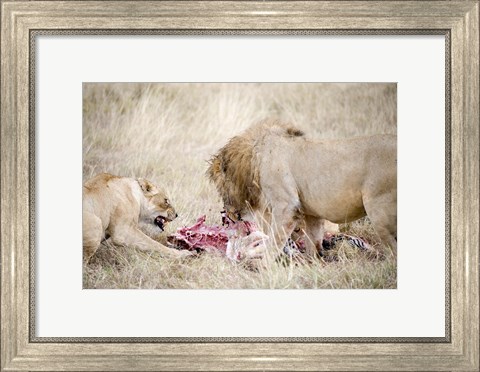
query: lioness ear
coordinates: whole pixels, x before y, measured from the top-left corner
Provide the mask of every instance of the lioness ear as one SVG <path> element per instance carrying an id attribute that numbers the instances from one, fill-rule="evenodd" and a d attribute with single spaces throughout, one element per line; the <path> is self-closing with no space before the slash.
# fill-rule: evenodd
<path id="1" fill-rule="evenodd" d="M 142 190 L 145 195 L 148 195 L 153 193 L 155 189 L 155 186 L 149 181 L 145 179 L 141 178 L 140 178 L 137 180 Z"/>

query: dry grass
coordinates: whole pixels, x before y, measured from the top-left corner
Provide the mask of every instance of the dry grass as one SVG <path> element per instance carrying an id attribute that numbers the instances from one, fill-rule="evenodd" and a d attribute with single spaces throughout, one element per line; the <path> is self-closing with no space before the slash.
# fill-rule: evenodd
<path id="1" fill-rule="evenodd" d="M 118 175 L 146 178 L 165 187 L 180 217 L 167 227 L 166 234 L 153 236 L 161 241 L 178 227 L 192 224 L 201 214 L 207 214 L 207 224 L 219 224 L 222 205 L 214 187 L 205 177 L 206 161 L 229 139 L 256 121 L 273 116 L 294 122 L 314 138 L 337 138 L 382 133 L 396 133 L 396 88 L 393 84 L 114 84 L 84 84 L 83 99 L 83 176 L 85 181 L 101 171 Z M 248 265 L 234 264 L 224 258 L 206 254 L 184 262 L 170 261 L 160 258 L 157 254 L 104 244 L 90 264 L 84 267 L 83 288 L 396 288 L 396 261 L 390 251 L 381 245 L 367 218 L 341 227 L 350 234 L 366 237 L 375 244 L 375 252 L 365 253 L 353 249 L 346 244 L 340 244 L 320 262 L 286 265 L 273 263 L 260 270 L 252 270 Z M 147 229 L 152 235 L 157 229 Z"/>

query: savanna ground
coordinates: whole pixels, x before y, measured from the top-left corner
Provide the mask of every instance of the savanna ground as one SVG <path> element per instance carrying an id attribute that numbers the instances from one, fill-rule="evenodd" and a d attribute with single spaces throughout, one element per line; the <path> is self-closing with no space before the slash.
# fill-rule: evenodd
<path id="1" fill-rule="evenodd" d="M 165 244 L 166 236 L 180 227 L 193 224 L 199 216 L 207 214 L 207 224 L 220 224 L 221 201 L 214 187 L 205 176 L 208 159 L 231 138 L 253 123 L 268 117 L 277 117 L 294 123 L 314 139 L 338 138 L 385 133 L 396 133 L 396 84 L 390 84 L 186 84 L 107 84 L 85 83 L 83 89 L 83 177 L 84 181 L 103 171 L 122 176 L 146 178 L 165 188 L 180 217 L 167 226 L 165 233 L 153 226 L 144 228 L 151 236 Z M 397 276 L 396 260 L 390 249 L 381 244 L 367 218 L 340 226 L 341 230 L 349 234 L 363 237 L 374 246 L 371 252 L 360 251 L 343 242 L 339 244 L 323 258 L 313 263 L 284 265 L 275 263 L 256 271 L 243 264 L 234 263 L 221 256 L 207 253 L 186 261 L 168 260 L 160 257 L 157 253 L 143 252 L 127 247 L 117 247 L 106 241 L 88 265 L 83 266 L 83 288 L 396 288 Z"/>

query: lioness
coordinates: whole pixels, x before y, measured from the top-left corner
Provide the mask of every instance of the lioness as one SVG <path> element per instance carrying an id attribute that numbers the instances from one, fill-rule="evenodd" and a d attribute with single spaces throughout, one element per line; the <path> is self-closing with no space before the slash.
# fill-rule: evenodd
<path id="1" fill-rule="evenodd" d="M 166 222 L 174 220 L 177 215 L 164 192 L 147 180 L 115 176 L 107 173 L 102 173 L 87 181 L 83 187 L 83 256 L 87 263 L 95 253 L 103 239 L 110 237 L 114 244 L 130 246 L 143 250 L 159 251 L 164 257 L 178 257 L 188 255 L 188 252 L 171 249 L 152 239 L 139 230 L 138 225 L 139 221 L 157 225 L 163 231 Z"/>
<path id="2" fill-rule="evenodd" d="M 252 126 L 241 134 L 234 137 L 212 157 L 207 172 L 221 196 L 227 210 L 240 217 L 255 216 L 257 221 L 263 222 L 264 233 L 273 235 L 275 246 L 282 247 L 299 222 L 304 223 L 307 236 L 307 251 L 312 254 L 321 247 L 323 237 L 327 225 L 336 226 L 329 223 L 345 223 L 368 215 L 376 231 L 385 244 L 396 250 L 397 182 L 397 168 L 396 135 L 381 135 L 332 141 L 313 141 L 306 139 L 304 133 L 292 125 L 275 120 L 266 120 Z"/>

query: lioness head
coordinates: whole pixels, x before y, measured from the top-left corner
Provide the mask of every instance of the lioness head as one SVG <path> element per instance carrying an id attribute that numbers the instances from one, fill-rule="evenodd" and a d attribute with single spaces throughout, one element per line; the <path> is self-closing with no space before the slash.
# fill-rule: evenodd
<path id="1" fill-rule="evenodd" d="M 140 214 L 140 218 L 147 223 L 152 223 L 158 226 L 163 231 L 166 224 L 176 218 L 177 214 L 174 208 L 171 204 L 165 192 L 147 180 L 143 179 L 137 179 L 144 197 L 144 202 Z"/>

